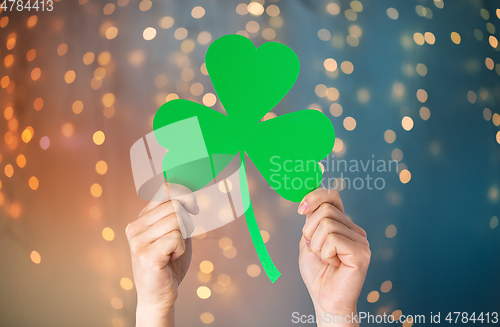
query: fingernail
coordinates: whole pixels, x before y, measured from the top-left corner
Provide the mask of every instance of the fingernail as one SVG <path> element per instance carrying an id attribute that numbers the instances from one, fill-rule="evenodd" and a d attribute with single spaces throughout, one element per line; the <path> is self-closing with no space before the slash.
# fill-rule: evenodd
<path id="1" fill-rule="evenodd" d="M 321 258 L 319 258 L 322 264 L 326 264 L 325 260 L 324 262 Z"/>
<path id="2" fill-rule="evenodd" d="M 309 249 L 311 243 L 309 242 L 311 241 L 306 240 L 306 244 Z"/>
<path id="3" fill-rule="evenodd" d="M 303 214 L 307 211 L 308 207 L 308 206 L 307 202 L 302 202 L 299 206 L 299 214 Z"/>

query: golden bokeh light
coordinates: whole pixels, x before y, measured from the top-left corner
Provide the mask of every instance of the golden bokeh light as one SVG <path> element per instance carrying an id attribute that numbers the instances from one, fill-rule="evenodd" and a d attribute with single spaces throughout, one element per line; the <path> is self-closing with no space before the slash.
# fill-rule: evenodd
<path id="1" fill-rule="evenodd" d="M 331 87 L 327 89 L 327 93 L 326 96 L 330 101 L 334 101 L 338 100 L 340 94 L 339 93 L 338 89 L 334 88 L 335 87 Z"/>
<path id="2" fill-rule="evenodd" d="M 202 100 L 203 104 L 208 107 L 211 107 L 215 105 L 217 101 L 215 94 L 211 93 L 207 93 L 203 96 Z"/>
<path id="3" fill-rule="evenodd" d="M 400 149 L 396 148 L 391 152 L 391 156 L 392 160 L 397 161 L 401 161 L 403 157 L 403 153 Z"/>
<path id="4" fill-rule="evenodd" d="M 416 32 L 418 33 L 414 33 L 413 38 L 415 43 L 419 45 L 423 45 L 425 42 L 425 38 L 423 34 Z"/>
<path id="5" fill-rule="evenodd" d="M 204 90 L 203 84 L 196 82 L 197 83 L 193 83 L 190 88 L 190 93 L 195 96 L 198 96 L 202 94 Z"/>
<path id="6" fill-rule="evenodd" d="M 494 48 L 497 48 L 498 46 L 498 40 L 495 36 L 491 35 L 489 37 L 489 41 L 490 45 Z"/>
<path id="7" fill-rule="evenodd" d="M 101 145 L 103 144 L 105 140 L 105 136 L 104 132 L 100 131 L 96 131 L 93 135 L 93 140 L 96 145 Z"/>
<path id="8" fill-rule="evenodd" d="M 354 68 L 353 64 L 349 61 L 345 61 L 341 63 L 341 70 L 346 74 L 351 74 L 353 72 Z"/>
<path id="9" fill-rule="evenodd" d="M 456 44 L 460 44 L 461 40 L 461 36 L 456 32 L 452 32 L 451 34 L 451 38 L 452 42 Z"/>
<path id="10" fill-rule="evenodd" d="M 95 57 L 94 53 L 90 52 L 88 52 L 84 54 L 83 58 L 83 62 L 85 65 L 89 65 L 93 63 L 95 59 Z"/>
<path id="11" fill-rule="evenodd" d="M 273 4 L 274 5 L 269 5 L 266 9 L 266 13 L 271 17 L 275 17 L 279 15 L 280 14 L 280 10 L 278 6 Z"/>
<path id="12" fill-rule="evenodd" d="M 370 303 L 374 303 L 378 301 L 380 297 L 380 295 L 378 291 L 373 291 L 369 293 L 367 297 L 367 301 Z"/>
<path id="13" fill-rule="evenodd" d="M 76 78 L 76 74 L 74 70 L 70 70 L 65 73 L 64 79 L 67 84 L 70 84 L 74 82 Z"/>
<path id="14" fill-rule="evenodd" d="M 33 106 L 36 111 L 40 111 L 43 107 L 44 106 L 44 102 L 42 98 L 38 98 L 34 100 Z"/>
<path id="15" fill-rule="evenodd" d="M 153 39 L 155 38 L 157 33 L 155 28 L 151 27 L 147 27 L 143 32 L 143 38 L 148 41 Z"/>
<path id="16" fill-rule="evenodd" d="M 171 28 L 174 25 L 175 19 L 169 16 L 164 16 L 166 17 L 161 18 L 159 24 L 159 26 L 163 29 L 167 29 Z"/>
<path id="17" fill-rule="evenodd" d="M 202 283 L 206 283 L 210 281 L 212 277 L 211 273 L 205 273 L 201 271 L 198 271 L 197 276 L 198 281 L 200 281 Z"/>
<path id="18" fill-rule="evenodd" d="M 12 177 L 14 173 L 14 169 L 12 165 L 11 164 L 7 164 L 4 168 L 4 172 L 7 177 L 10 178 Z"/>
<path id="19" fill-rule="evenodd" d="M 342 152 L 344 149 L 344 143 L 342 139 L 338 138 L 336 138 L 335 141 L 334 146 L 332 151 L 336 153 Z"/>
<path id="20" fill-rule="evenodd" d="M 23 168 L 25 167 L 27 162 L 26 158 L 23 154 L 19 154 L 21 155 L 18 155 L 16 159 L 16 164 L 19 166 L 17 167 Z"/>
<path id="21" fill-rule="evenodd" d="M 392 144 L 396 139 L 396 133 L 392 130 L 386 130 L 384 133 L 384 139 L 387 143 Z"/>
<path id="22" fill-rule="evenodd" d="M 29 62 L 33 61 L 36 57 L 36 50 L 34 49 L 30 49 L 26 54 L 26 58 L 28 62 Z"/>
<path id="23" fill-rule="evenodd" d="M 174 37 L 178 40 L 184 40 L 188 35 L 188 33 L 187 29 L 180 27 L 181 28 L 177 28 L 174 33 Z"/>
<path id="24" fill-rule="evenodd" d="M 193 8 L 191 12 L 191 16 L 196 19 L 202 18 L 205 14 L 205 10 L 204 8 L 200 6 L 197 6 Z"/>
<path id="25" fill-rule="evenodd" d="M 393 286 L 391 281 L 390 280 L 386 280 L 388 281 L 383 282 L 380 289 L 381 289 L 381 292 L 385 293 L 389 293 L 387 292 L 391 291 L 392 287 Z"/>
<path id="26" fill-rule="evenodd" d="M 208 312 L 205 312 L 200 315 L 200 320 L 205 324 L 211 324 L 213 323 L 215 319 L 213 315 L 214 314 L 212 314 Z"/>
<path id="27" fill-rule="evenodd" d="M 115 234 L 113 230 L 109 227 L 105 227 L 102 231 L 102 236 L 106 241 L 110 241 L 114 240 Z"/>
<path id="28" fill-rule="evenodd" d="M 4 59 L 4 64 L 6 68 L 7 66 L 7 68 L 11 66 L 14 62 L 14 56 L 11 54 L 7 55 Z"/>
<path id="29" fill-rule="evenodd" d="M 319 97 L 326 97 L 328 88 L 327 87 L 326 85 L 322 84 L 317 84 L 315 88 L 315 94 Z"/>
<path id="30" fill-rule="evenodd" d="M 237 5 L 236 9 L 235 9 L 238 14 L 242 16 L 248 14 L 248 4 L 244 3 L 241 3 Z"/>
<path id="31" fill-rule="evenodd" d="M 8 213 L 11 217 L 15 218 L 19 218 L 22 212 L 20 204 L 16 202 L 13 203 L 9 205 Z"/>
<path id="32" fill-rule="evenodd" d="M 203 45 L 207 45 L 205 44 L 211 43 L 210 42 L 212 38 L 211 34 L 207 31 L 203 31 L 198 34 L 197 39 L 198 43 L 199 43 Z"/>
<path id="33" fill-rule="evenodd" d="M 326 70 L 332 72 L 336 70 L 337 70 L 338 65 L 336 61 L 337 60 L 335 60 L 331 58 L 327 58 L 324 62 L 324 66 Z"/>
<path id="34" fill-rule="evenodd" d="M 95 168 L 96 172 L 100 175 L 102 175 L 106 174 L 107 170 L 108 170 L 108 166 L 106 162 L 103 160 L 101 160 L 96 163 Z"/>
<path id="35" fill-rule="evenodd" d="M 113 3 L 110 3 L 106 4 L 103 8 L 103 14 L 106 15 L 111 15 L 115 10 L 115 5 Z"/>
<path id="36" fill-rule="evenodd" d="M 237 251 L 235 247 L 233 246 L 229 247 L 227 247 L 223 249 L 223 254 L 226 258 L 230 259 L 234 258 L 237 254 Z"/>
<path id="37" fill-rule="evenodd" d="M 104 51 L 100 53 L 97 60 L 100 66 L 105 66 L 110 63 L 111 59 L 111 55 L 110 52 L 106 51 Z"/>
<path id="38" fill-rule="evenodd" d="M 492 117 L 492 121 L 495 126 L 500 126 L 500 115 L 498 113 L 494 113 Z"/>
<path id="39" fill-rule="evenodd" d="M 435 42 L 435 37 L 433 33 L 429 32 L 425 32 L 424 36 L 425 40 L 428 44 L 433 45 Z"/>
<path id="40" fill-rule="evenodd" d="M 101 196 L 103 191 L 101 185 L 97 183 L 95 183 L 91 186 L 90 191 L 91 195 L 97 198 Z"/>
<path id="41" fill-rule="evenodd" d="M 270 28 L 265 28 L 262 32 L 262 36 L 265 40 L 270 41 L 274 40 L 276 37 L 276 33 L 274 29 Z"/>
<path id="42" fill-rule="evenodd" d="M 203 273 L 207 274 L 211 273 L 214 269 L 214 267 L 213 263 L 207 260 L 200 262 L 200 269 Z"/>
<path id="43" fill-rule="evenodd" d="M 422 89 L 418 89 L 420 90 L 417 90 L 416 96 L 419 102 L 420 101 L 422 103 L 426 102 L 428 98 L 428 95 L 426 91 Z"/>
<path id="44" fill-rule="evenodd" d="M 82 101 L 78 100 L 72 104 L 72 111 L 76 114 L 80 114 L 83 110 L 84 106 Z"/>
<path id="45" fill-rule="evenodd" d="M 427 67 L 425 64 L 419 63 L 418 65 L 417 63 L 416 69 L 417 73 L 421 76 L 426 76 L 427 72 L 428 72 Z"/>
<path id="46" fill-rule="evenodd" d="M 493 70 L 495 65 L 494 61 L 490 58 L 488 56 L 485 60 L 485 64 L 486 66 L 489 70 Z"/>
<path id="47" fill-rule="evenodd" d="M 401 122 L 403 129 L 407 130 L 405 131 L 409 131 L 413 128 L 414 124 L 412 117 L 406 116 L 402 118 L 402 122 Z"/>
<path id="48" fill-rule="evenodd" d="M 385 233 L 385 234 L 387 238 L 391 238 L 395 237 L 397 233 L 397 229 L 395 225 L 390 225 L 386 228 Z"/>
<path id="49" fill-rule="evenodd" d="M 222 274 L 218 276 L 217 281 L 220 284 L 227 287 L 228 286 L 230 285 L 231 281 L 231 277 L 228 275 L 226 274 Z"/>
<path id="50" fill-rule="evenodd" d="M 59 45 L 57 49 L 57 53 L 59 56 L 63 56 L 67 53 L 68 49 L 68 45 L 65 43 L 63 43 Z"/>
<path id="51" fill-rule="evenodd" d="M 337 103 L 333 103 L 330 107 L 329 110 L 332 115 L 332 116 L 337 117 L 341 116 L 343 112 L 343 109 L 341 105 Z"/>
<path id="52" fill-rule="evenodd" d="M 258 265 L 254 264 L 252 264 L 248 266 L 246 272 L 247 270 L 247 274 L 251 277 L 258 277 L 261 273 L 261 269 Z"/>
<path id="53" fill-rule="evenodd" d="M 152 6 L 152 1 L 148 0 L 142 0 L 139 4 L 139 9 L 144 12 L 150 10 Z"/>
<path id="54" fill-rule="evenodd" d="M 326 7 L 327 12 L 332 15 L 338 15 L 340 12 L 340 7 L 337 3 L 333 2 L 330 2 Z"/>
<path id="55" fill-rule="evenodd" d="M 30 259 L 31 259 L 33 263 L 38 264 L 42 263 L 41 262 L 41 255 L 36 251 L 32 251 L 30 255 Z"/>
<path id="56" fill-rule="evenodd" d="M 320 29 L 317 34 L 319 39 L 326 42 L 327 41 L 329 41 L 331 37 L 331 34 L 329 30 L 325 29 Z"/>
<path id="57" fill-rule="evenodd" d="M 386 12 L 388 17 L 393 20 L 397 20 L 399 17 L 399 11 L 398 13 L 397 9 L 391 7 L 389 8 L 388 8 Z"/>
<path id="58" fill-rule="evenodd" d="M 264 13 L 264 9 L 263 5 L 258 2 L 250 2 L 248 5 L 247 9 L 249 13 L 255 16 L 259 16 L 263 14 Z"/>
<path id="59" fill-rule="evenodd" d="M 134 286 L 134 285 L 131 279 L 130 279 L 126 277 L 122 277 L 120 281 L 120 286 L 125 290 L 131 290 Z"/>
<path id="60" fill-rule="evenodd" d="M 63 136 L 67 137 L 71 137 L 74 133 L 75 129 L 74 125 L 71 123 L 64 123 L 62 126 L 61 131 L 63 135 Z"/>
<path id="61" fill-rule="evenodd" d="M 246 25 L 245 27 L 249 34 L 250 33 L 257 33 L 259 31 L 260 27 L 259 23 L 255 21 L 249 21 Z"/>
<path id="62" fill-rule="evenodd" d="M 31 77 L 33 81 L 37 81 L 41 76 L 41 69 L 37 67 L 38 68 L 34 68 L 31 72 Z"/>
<path id="63" fill-rule="evenodd" d="M 22 140 L 26 143 L 30 142 L 34 135 L 34 130 L 31 126 L 27 126 L 23 131 L 21 135 Z"/>
<path id="64" fill-rule="evenodd" d="M 37 23 L 38 21 L 38 17 L 35 15 L 33 15 L 29 17 L 27 21 L 27 27 L 30 28 L 34 27 Z"/>
<path id="65" fill-rule="evenodd" d="M 197 293 L 198 297 L 202 299 L 208 299 L 211 295 L 211 291 L 208 287 L 204 286 L 200 286 L 199 288 L 198 286 Z"/>
<path id="66" fill-rule="evenodd" d="M 264 243 L 267 243 L 268 242 L 270 238 L 270 233 L 265 230 L 261 230 L 260 232 Z"/>
<path id="67" fill-rule="evenodd" d="M 114 309 L 119 310 L 123 308 L 123 302 L 120 298 L 116 297 L 113 297 L 111 300 L 111 305 Z"/>
<path id="68" fill-rule="evenodd" d="M 420 111 L 419 112 L 420 117 L 425 121 L 426 121 L 430 118 L 431 114 L 430 110 L 426 107 L 421 107 Z"/>
<path id="69" fill-rule="evenodd" d="M 469 92 L 468 90 L 467 97 L 468 101 L 472 104 L 474 104 L 477 100 L 477 96 L 475 92 L 471 90 Z"/>
<path id="70" fill-rule="evenodd" d="M 29 187 L 33 190 L 37 190 L 39 187 L 39 181 L 36 176 L 31 176 L 28 182 Z"/>
<path id="71" fill-rule="evenodd" d="M 401 183 L 405 184 L 408 183 L 411 179 L 411 174 L 409 170 L 405 169 L 403 169 L 400 173 L 399 175 Z"/>
<path id="72" fill-rule="evenodd" d="M 218 244 L 220 248 L 224 250 L 224 249 L 229 248 L 233 246 L 233 244 L 232 240 L 228 237 L 223 237 L 219 240 Z"/>
<path id="73" fill-rule="evenodd" d="M 343 122 L 343 125 L 346 130 L 351 131 L 355 129 L 356 125 L 356 120 L 352 117 L 346 117 Z"/>

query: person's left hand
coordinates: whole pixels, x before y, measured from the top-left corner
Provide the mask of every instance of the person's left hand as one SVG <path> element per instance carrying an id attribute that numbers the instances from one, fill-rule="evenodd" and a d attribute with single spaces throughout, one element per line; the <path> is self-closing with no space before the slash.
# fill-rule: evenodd
<path id="1" fill-rule="evenodd" d="M 356 304 L 364 282 L 370 260 L 371 253 L 365 231 L 354 223 L 345 215 L 342 202 L 336 190 L 318 189 L 305 196 L 299 207 L 299 214 L 306 214 L 306 221 L 303 230 L 303 234 L 300 244 L 299 266 L 302 277 L 311 296 L 318 316 L 327 313 L 346 315 L 356 314 Z"/>

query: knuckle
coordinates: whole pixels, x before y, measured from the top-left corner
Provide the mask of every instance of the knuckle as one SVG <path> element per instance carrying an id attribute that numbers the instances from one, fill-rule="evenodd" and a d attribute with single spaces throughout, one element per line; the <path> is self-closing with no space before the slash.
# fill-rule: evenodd
<path id="1" fill-rule="evenodd" d="M 330 203 L 326 202 L 322 203 L 319 207 L 322 211 L 328 212 L 330 211 L 332 206 L 331 205 Z"/>
<path id="2" fill-rule="evenodd" d="M 134 222 L 127 224 L 127 225 L 125 229 L 125 233 L 128 239 L 130 239 L 135 233 L 135 223 Z"/>

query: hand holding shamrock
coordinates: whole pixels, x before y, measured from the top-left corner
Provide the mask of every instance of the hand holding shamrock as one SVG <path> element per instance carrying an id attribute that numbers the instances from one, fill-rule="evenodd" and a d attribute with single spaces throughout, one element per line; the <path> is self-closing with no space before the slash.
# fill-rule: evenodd
<path id="1" fill-rule="evenodd" d="M 325 313 L 345 316 L 351 316 L 356 315 L 356 304 L 364 282 L 370 260 L 371 254 L 365 231 L 354 223 L 345 215 L 343 205 L 338 192 L 333 190 L 317 189 L 306 196 L 302 201 L 299 207 L 299 213 L 307 215 L 300 244 L 299 266 L 302 277 L 311 296 L 314 304 L 317 316 L 325 317 Z M 340 326 L 358 326 L 356 322 L 349 321 L 343 324 L 331 322 L 331 325 Z M 320 327 L 330 325 L 323 322 L 317 323 Z"/>
<path id="2" fill-rule="evenodd" d="M 365 232 L 346 217 L 340 197 L 336 191 L 319 189 L 310 193 L 304 198 L 299 207 L 299 213 L 307 215 L 300 244 L 299 264 L 302 277 L 311 296 L 318 316 L 324 316 L 326 312 L 338 315 L 347 315 L 356 314 L 356 304 L 363 284 L 370 259 L 370 252 Z M 177 219 L 176 214 L 197 214 L 196 199 L 190 193 L 175 200 L 151 201 L 141 212 L 138 219 L 127 226 L 127 234 L 131 250 L 134 276 L 138 297 L 136 326 L 146 326 L 150 327 L 163 326 L 173 327 L 175 323 L 174 314 L 174 305 L 177 298 L 178 287 L 188 270 L 192 254 L 191 239 L 184 241 L 181 235 L 182 223 L 185 219 Z M 169 184 L 170 193 L 183 186 Z M 328 326 L 318 322 L 319 327 Z M 353 326 L 358 325 L 353 323 L 344 325 Z M 335 323 L 337 327 L 343 324 Z"/>

